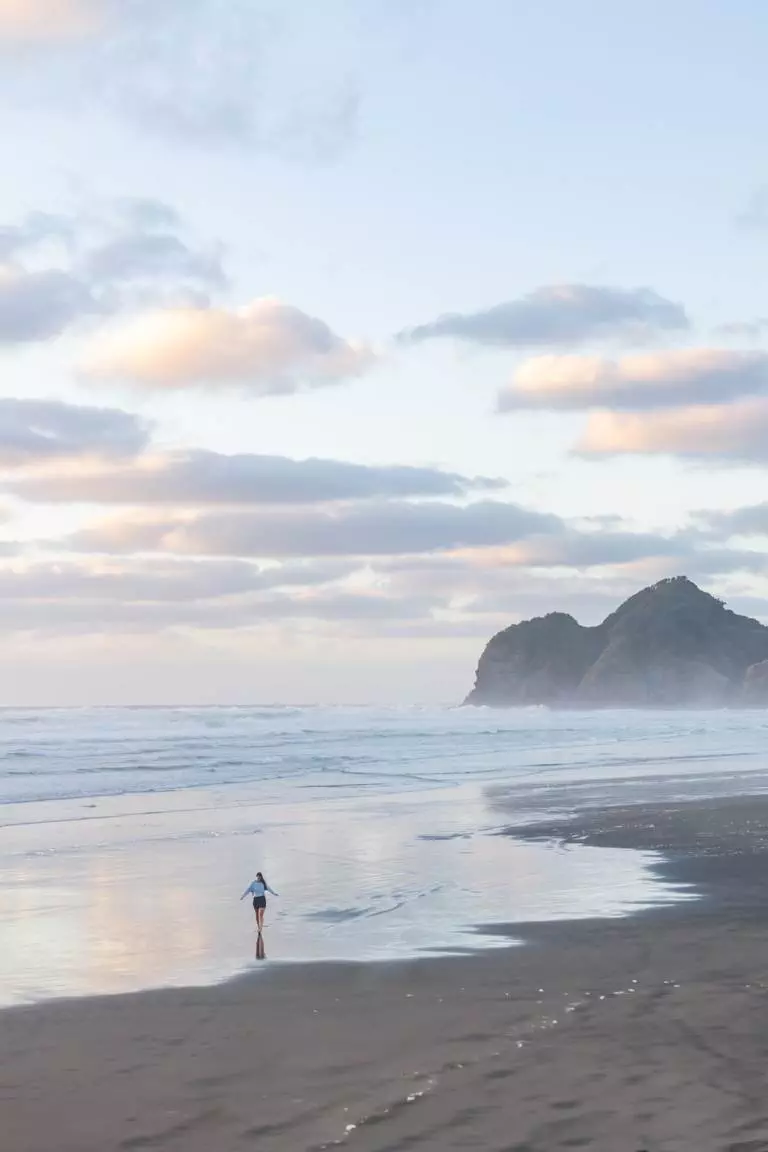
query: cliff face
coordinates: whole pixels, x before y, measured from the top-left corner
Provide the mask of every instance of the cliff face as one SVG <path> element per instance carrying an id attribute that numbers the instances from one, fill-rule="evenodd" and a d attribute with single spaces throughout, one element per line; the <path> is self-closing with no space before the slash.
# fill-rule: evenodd
<path id="1" fill-rule="evenodd" d="M 640 591 L 597 627 L 582 627 L 570 616 L 559 612 L 511 626 L 493 637 L 480 658 L 474 687 L 466 704 L 504 706 L 535 704 L 594 707 L 670 707 L 768 704 L 768 626 L 729 611 L 720 600 L 704 592 L 685 577 L 675 577 Z"/>

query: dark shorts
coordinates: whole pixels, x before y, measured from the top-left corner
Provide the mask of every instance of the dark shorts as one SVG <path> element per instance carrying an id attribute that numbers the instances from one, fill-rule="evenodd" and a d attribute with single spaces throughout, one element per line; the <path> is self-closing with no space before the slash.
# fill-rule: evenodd
<path id="1" fill-rule="evenodd" d="M 259 897 L 254 897 L 253 902 L 253 906 L 254 910 L 265 909 L 266 907 L 266 898 L 264 895 Z"/>

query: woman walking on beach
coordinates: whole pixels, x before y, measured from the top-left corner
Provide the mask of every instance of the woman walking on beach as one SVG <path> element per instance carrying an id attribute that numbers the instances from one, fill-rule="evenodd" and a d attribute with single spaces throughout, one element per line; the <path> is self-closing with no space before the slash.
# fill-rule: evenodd
<path id="1" fill-rule="evenodd" d="M 253 904 L 256 920 L 257 929 L 260 934 L 264 924 L 264 919 L 266 907 L 266 893 L 268 892 L 275 897 L 279 894 L 270 888 L 265 879 L 262 872 L 259 871 L 255 879 L 246 889 L 240 899 L 244 899 L 247 895 L 252 894 L 253 898 Z"/>

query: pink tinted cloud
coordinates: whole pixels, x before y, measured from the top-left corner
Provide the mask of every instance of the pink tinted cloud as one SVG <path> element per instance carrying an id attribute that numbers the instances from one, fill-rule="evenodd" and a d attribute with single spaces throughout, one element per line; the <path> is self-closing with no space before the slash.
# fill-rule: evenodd
<path id="1" fill-rule="evenodd" d="M 105 13 L 102 0 L 0 0 L 0 37 L 20 41 L 44 41 L 79 36 L 91 32 L 101 24 Z"/>
<path id="2" fill-rule="evenodd" d="M 575 449 L 579 454 L 595 457 L 625 455 L 665 455 L 697 459 L 768 463 L 768 399 L 752 398 L 727 405 L 706 405 L 682 407 L 662 412 L 622 412 L 600 411 L 590 415 L 584 434 Z"/>
<path id="3" fill-rule="evenodd" d="M 82 367 L 86 376 L 94 380 L 121 380 L 152 390 L 169 390 L 200 386 L 236 386 L 261 395 L 295 392 L 302 388 L 333 384 L 350 377 L 356 377 L 371 366 L 375 358 L 370 346 L 341 338 L 322 321 L 290 305 L 264 297 L 238 309 L 194 307 L 161 310 L 144 315 L 94 341 Z"/>
<path id="4" fill-rule="evenodd" d="M 501 412 L 522 409 L 563 410 L 583 410 L 595 408 L 648 409 L 726 402 L 738 397 L 768 392 L 768 353 L 760 351 L 735 351 L 707 348 L 688 348 L 630 355 L 613 359 L 586 355 L 549 355 L 531 358 L 520 366 L 511 385 L 500 393 L 498 405 Z"/>

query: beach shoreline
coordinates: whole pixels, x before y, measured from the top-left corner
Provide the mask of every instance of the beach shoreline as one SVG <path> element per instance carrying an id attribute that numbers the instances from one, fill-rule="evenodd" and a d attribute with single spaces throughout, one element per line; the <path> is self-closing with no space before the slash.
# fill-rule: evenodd
<path id="1" fill-rule="evenodd" d="M 768 1041 L 764 1038 L 768 976 L 767 854 L 768 798 L 591 811 L 569 821 L 510 830 L 515 835 L 618 841 L 628 848 L 665 846 L 659 865 L 669 883 L 694 884 L 703 898 L 614 920 L 554 922 L 494 929 L 525 939 L 527 947 L 483 951 L 467 956 L 384 963 L 283 965 L 213 987 L 164 990 L 6 1009 L 0 1018 L 0 1090 L 5 1152 L 99 1152 L 111 1149 L 225 1150 L 257 1146 L 262 1152 L 297 1152 L 346 1144 L 363 1152 L 403 1149 L 477 1148 L 542 1152 L 563 1148 L 670 1152 L 768 1149 L 768 1116 L 761 1085 Z"/>

